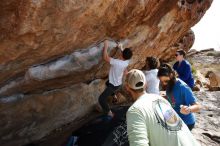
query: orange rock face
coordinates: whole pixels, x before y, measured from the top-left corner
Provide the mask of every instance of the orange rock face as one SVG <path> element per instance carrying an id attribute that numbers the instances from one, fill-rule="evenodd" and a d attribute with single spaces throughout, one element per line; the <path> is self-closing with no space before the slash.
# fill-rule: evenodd
<path id="1" fill-rule="evenodd" d="M 15 137 L 14 143 L 19 142 L 23 144 L 41 138 L 56 127 L 52 126 L 47 127 L 48 122 L 58 126 L 74 120 L 79 116 L 85 115 L 94 103 L 86 100 L 81 101 L 82 105 L 78 104 L 74 104 L 75 109 L 71 111 L 76 113 L 75 117 L 68 117 L 68 112 L 64 113 L 65 120 L 58 120 L 63 116 L 55 114 L 57 120 L 51 121 L 43 115 L 53 114 L 53 111 L 47 108 L 41 112 L 37 112 L 32 115 L 33 109 L 43 109 L 51 102 L 48 98 L 63 98 L 63 94 L 55 94 L 57 90 L 64 92 L 73 98 L 84 98 L 93 92 L 95 92 L 96 86 L 90 86 L 90 82 L 94 80 L 106 77 L 108 72 L 108 65 L 104 63 L 101 57 L 102 42 L 105 38 L 111 40 L 110 49 L 115 47 L 117 41 L 121 42 L 126 47 L 131 47 L 134 54 L 130 68 L 141 68 L 147 56 L 157 56 L 168 61 L 178 47 L 177 42 L 191 42 L 191 44 L 183 47 L 187 51 L 193 43 L 193 37 L 188 32 L 192 26 L 196 24 L 202 17 L 211 4 L 212 0 L 188 2 L 184 0 L 163 0 L 159 1 L 137 0 L 119 0 L 121 1 L 109 0 L 105 1 L 101 0 L 33 0 L 29 1 L 19 0 L 1 0 L 0 7 L 0 78 L 0 114 L 6 119 L 0 121 L 0 125 L 5 127 L 1 131 L 1 137 L 0 142 L 5 144 Z M 77 95 L 73 97 L 72 94 L 80 94 L 77 88 L 70 92 L 71 86 L 79 86 L 84 83 L 88 84 L 90 92 L 86 94 L 82 97 Z M 45 132 L 34 132 L 30 133 L 30 128 L 46 127 Z M 59 107 L 60 102 L 56 99 L 53 103 L 54 107 Z M 112 49 L 112 57 L 117 56 L 118 50 Z M 39 105 L 33 102 L 47 102 Z M 21 106 L 26 110 L 19 112 Z M 19 116 L 23 113 L 30 116 Z M 38 119 L 36 123 L 33 123 L 34 119 Z M 18 136 L 19 130 L 23 131 Z M 63 106 L 68 102 L 62 102 Z M 14 118 L 18 122 L 12 122 Z M 187 41 L 186 38 L 192 38 Z M 25 104 L 29 102 L 34 104 Z M 175 49 L 171 49 L 174 45 Z M 46 101 L 42 101 L 44 97 Z"/>

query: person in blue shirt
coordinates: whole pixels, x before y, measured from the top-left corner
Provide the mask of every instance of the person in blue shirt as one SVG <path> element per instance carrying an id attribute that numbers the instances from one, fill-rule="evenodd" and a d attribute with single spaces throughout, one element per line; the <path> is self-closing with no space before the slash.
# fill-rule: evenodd
<path id="1" fill-rule="evenodd" d="M 165 87 L 166 91 L 166 97 L 167 99 L 171 104 L 174 109 L 182 119 L 191 131 L 194 127 L 195 123 L 196 120 L 195 117 L 193 113 L 196 112 L 200 111 L 201 107 L 201 106 L 197 101 L 197 100 L 189 86 L 184 82 L 180 79 L 175 77 L 175 72 L 169 64 L 163 64 L 159 69 L 159 70 L 157 75 L 163 87 Z"/>
<path id="2" fill-rule="evenodd" d="M 186 60 L 184 58 L 186 54 L 184 50 L 180 49 L 182 50 L 178 50 L 175 55 L 176 57 L 177 62 L 173 65 L 173 69 L 178 73 L 178 77 L 183 81 L 192 89 L 193 89 L 194 85 L 194 79 L 193 77 L 190 63 Z"/>

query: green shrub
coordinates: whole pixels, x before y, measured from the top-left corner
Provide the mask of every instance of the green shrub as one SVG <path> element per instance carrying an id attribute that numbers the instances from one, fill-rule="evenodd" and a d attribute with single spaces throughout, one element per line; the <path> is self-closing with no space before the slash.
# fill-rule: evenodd
<path id="1" fill-rule="evenodd" d="M 207 56 L 215 56 L 215 53 L 214 52 L 211 52 L 207 53 Z"/>
<path id="2" fill-rule="evenodd" d="M 220 51 L 214 51 L 216 52 L 211 52 L 207 53 L 207 57 L 208 56 L 220 57 Z"/>
<path id="3" fill-rule="evenodd" d="M 220 57 L 220 51 L 218 51 L 215 53 L 215 57 Z"/>
<path id="4" fill-rule="evenodd" d="M 196 73 L 197 75 L 197 71 L 193 65 L 191 65 L 192 73 L 195 79 L 197 78 Z"/>
<path id="5" fill-rule="evenodd" d="M 190 59 L 188 59 L 189 63 L 191 64 L 191 68 L 194 79 L 196 79 L 197 78 L 196 73 L 197 75 L 197 71 L 192 60 Z"/>

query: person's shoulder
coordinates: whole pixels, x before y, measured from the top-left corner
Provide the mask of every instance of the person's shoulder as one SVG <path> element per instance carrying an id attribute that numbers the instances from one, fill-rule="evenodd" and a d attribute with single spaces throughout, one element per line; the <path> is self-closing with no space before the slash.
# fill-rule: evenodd
<path id="1" fill-rule="evenodd" d="M 190 65 L 189 61 L 188 61 L 184 59 L 183 62 L 184 64 L 190 66 Z"/>
<path id="2" fill-rule="evenodd" d="M 152 96 L 150 94 L 147 94 L 143 95 L 136 100 L 129 109 L 128 108 L 127 114 L 137 113 L 141 114 L 139 113 L 149 113 L 151 111 L 152 103 Z"/>
<path id="3" fill-rule="evenodd" d="M 119 59 L 111 58 L 110 61 L 110 63 L 115 64 L 128 64 L 130 62 L 128 61 L 121 60 Z"/>
<path id="4" fill-rule="evenodd" d="M 174 65 L 178 65 L 179 63 L 177 60 L 174 64 Z"/>
<path id="5" fill-rule="evenodd" d="M 129 60 L 125 60 L 117 59 L 117 58 L 113 60 L 121 63 L 129 63 L 131 61 Z"/>
<path id="6" fill-rule="evenodd" d="M 152 68 L 151 73 L 157 76 L 159 70 L 157 69 L 153 69 Z"/>
<path id="7" fill-rule="evenodd" d="M 185 88 L 183 87 L 187 84 L 179 78 L 176 79 L 175 88 L 181 90 L 183 88 Z"/>
<path id="8" fill-rule="evenodd" d="M 146 107 L 150 107 L 150 105 L 151 105 L 153 101 L 157 100 L 158 98 L 162 98 L 162 97 L 156 94 L 146 93 L 145 94 L 138 98 L 133 105 L 133 107 L 137 107 L 135 108 L 140 107 L 138 108 L 142 107 L 145 108 Z"/>
<path id="9" fill-rule="evenodd" d="M 143 71 L 145 75 L 149 75 L 156 74 L 157 76 L 158 70 L 159 69 L 150 69 L 152 70 L 144 71 L 146 70 Z"/>
<path id="10" fill-rule="evenodd" d="M 151 73 L 157 73 L 158 71 L 158 69 L 152 69 L 148 71 Z"/>
<path id="11" fill-rule="evenodd" d="M 182 90 L 189 90 L 190 88 L 185 82 L 180 79 L 177 79 L 177 81 L 179 85 Z"/>
<path id="12" fill-rule="evenodd" d="M 133 113 L 135 113 L 143 111 L 143 107 L 138 104 L 137 101 L 133 103 L 129 108 L 127 112 L 127 115 Z"/>
<path id="13" fill-rule="evenodd" d="M 178 66 L 179 62 L 178 61 L 174 63 L 173 66 L 174 69 Z"/>
<path id="14" fill-rule="evenodd" d="M 176 84 L 179 84 L 181 86 L 185 86 L 186 84 L 184 81 L 179 78 L 176 79 Z"/>
<path id="15" fill-rule="evenodd" d="M 120 59 L 112 58 L 110 58 L 110 61 L 120 61 Z"/>
<path id="16" fill-rule="evenodd" d="M 149 76 L 151 72 L 147 70 L 143 70 L 142 72 L 146 75 L 144 76 Z"/>

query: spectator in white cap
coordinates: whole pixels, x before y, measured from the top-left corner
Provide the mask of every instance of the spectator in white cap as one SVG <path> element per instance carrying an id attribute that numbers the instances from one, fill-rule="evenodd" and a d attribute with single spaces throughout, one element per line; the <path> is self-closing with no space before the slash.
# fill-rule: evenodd
<path id="1" fill-rule="evenodd" d="M 199 146 L 199 145 L 187 127 L 178 115 L 173 109 L 167 100 L 160 96 L 155 94 L 149 94 L 145 92 L 146 85 L 144 72 L 136 69 L 132 69 L 134 70 L 129 71 L 125 78 L 124 86 L 126 90 L 135 102 L 132 105 L 127 112 L 127 128 L 129 143 L 130 146 L 147 146 L 151 145 L 152 146 Z"/>

